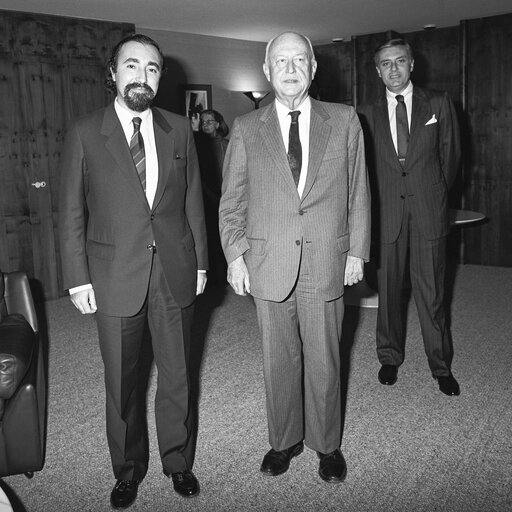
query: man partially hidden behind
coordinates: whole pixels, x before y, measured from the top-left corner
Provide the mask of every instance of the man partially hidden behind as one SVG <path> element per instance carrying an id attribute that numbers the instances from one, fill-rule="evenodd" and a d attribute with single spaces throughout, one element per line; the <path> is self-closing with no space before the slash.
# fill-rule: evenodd
<path id="1" fill-rule="evenodd" d="M 342 429 L 339 346 L 344 309 L 343 302 L 344 284 L 354 284 L 363 278 L 363 262 L 368 258 L 370 234 L 370 200 L 365 163 L 363 137 L 357 114 L 352 107 L 316 101 L 307 95 L 317 67 L 311 43 L 305 36 L 290 32 L 279 35 L 268 43 L 263 70 L 277 98 L 271 105 L 235 119 L 224 165 L 222 194 L 219 211 L 221 239 L 228 264 L 228 281 L 238 295 L 249 293 L 254 297 L 262 339 L 270 449 L 263 459 L 261 470 L 265 475 L 276 476 L 288 470 L 291 459 L 302 452 L 304 443 L 319 454 L 319 477 L 334 484 L 345 479 L 347 468 L 340 447 Z"/>
<path id="2" fill-rule="evenodd" d="M 424 344 L 431 372 L 442 392 L 448 395 L 460 395 L 459 386 L 451 371 L 452 349 L 445 318 L 444 287 L 446 260 L 446 239 L 449 229 L 447 198 L 459 168 L 460 156 L 459 129 L 453 104 L 447 93 L 424 89 L 412 84 L 410 77 L 414 64 L 412 49 L 403 39 L 393 39 L 377 47 L 374 57 L 377 71 L 386 88 L 377 103 L 360 108 L 362 124 L 367 136 L 368 164 L 372 181 L 376 186 L 372 193 L 376 213 L 373 224 L 378 249 L 377 268 L 379 303 L 376 338 L 378 358 L 382 366 L 378 374 L 379 381 L 385 385 L 393 385 L 397 379 L 398 368 L 404 361 L 405 337 L 405 312 L 401 300 L 406 270 L 409 266 L 412 291 L 418 312 Z"/>
<path id="3" fill-rule="evenodd" d="M 69 291 L 73 303 L 82 314 L 96 313 L 100 347 L 105 369 L 107 436 L 116 483 L 110 496 L 113 508 L 127 508 L 136 499 L 139 484 L 146 474 L 149 456 L 144 407 L 140 407 L 137 390 L 143 344 L 151 341 L 158 374 L 155 408 L 156 426 L 163 472 L 172 478 L 174 489 L 185 497 L 199 493 L 199 485 L 192 471 L 196 428 L 189 392 L 189 352 L 194 300 L 205 288 L 207 263 L 206 234 L 199 167 L 191 129 L 188 119 L 151 106 L 161 78 L 163 57 L 158 45 L 145 35 L 134 35 L 123 40 L 116 46 L 108 65 L 112 87 L 117 93 L 115 101 L 107 107 L 76 121 L 69 129 L 63 151 L 60 176 L 59 224 L 64 285 Z"/>

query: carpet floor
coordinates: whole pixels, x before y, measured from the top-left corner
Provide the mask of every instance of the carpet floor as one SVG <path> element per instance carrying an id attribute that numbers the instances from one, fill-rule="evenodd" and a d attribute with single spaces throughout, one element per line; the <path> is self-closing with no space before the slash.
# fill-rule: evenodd
<path id="1" fill-rule="evenodd" d="M 325 484 L 317 474 L 318 458 L 309 448 L 292 462 L 289 472 L 272 479 L 259 473 L 259 466 L 268 446 L 261 350 L 254 305 L 250 297 L 238 297 L 227 287 L 211 287 L 197 303 L 194 352 L 198 385 L 199 431 L 194 471 L 201 484 L 201 493 L 191 500 L 179 497 L 163 474 L 159 462 L 153 412 L 156 373 L 152 369 L 148 390 L 148 425 L 151 452 L 150 467 L 131 511 L 237 511 L 458 512 L 506 512 L 512 510 L 512 269 L 466 265 L 456 268 L 451 303 L 451 330 L 454 346 L 453 371 L 461 386 L 461 397 L 447 397 L 440 392 L 427 367 L 416 309 L 412 300 L 409 306 L 406 359 L 399 372 L 397 384 L 391 387 L 380 385 L 376 377 L 379 366 L 375 351 L 376 309 L 346 307 L 342 345 L 345 423 L 342 447 L 348 466 L 348 477 L 342 485 Z M 114 482 L 106 443 L 103 376 L 94 317 L 78 315 L 67 298 L 45 303 L 49 372 L 48 425 L 45 467 L 30 480 L 21 474 L 3 479 L 0 484 L 10 498 L 15 512 L 110 511 L 109 496 Z"/>

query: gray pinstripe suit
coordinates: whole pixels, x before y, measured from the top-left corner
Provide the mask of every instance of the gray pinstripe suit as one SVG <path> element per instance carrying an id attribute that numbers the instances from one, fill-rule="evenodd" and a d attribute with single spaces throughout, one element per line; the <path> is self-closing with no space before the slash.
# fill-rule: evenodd
<path id="1" fill-rule="evenodd" d="M 327 454 L 339 447 L 341 427 L 339 359 L 339 343 L 343 313 L 344 268 L 347 254 L 367 260 L 369 253 L 370 223 L 370 200 L 361 127 L 354 109 L 344 105 L 325 103 L 311 100 L 309 165 L 302 198 L 298 195 L 287 159 L 274 103 L 235 120 L 224 165 L 223 190 L 220 206 L 220 228 L 222 244 L 228 263 L 243 255 L 251 279 L 251 293 L 255 299 L 263 341 L 264 363 L 270 443 L 275 450 L 282 450 L 303 439 L 310 448 Z M 300 357 L 304 357 L 304 378 Z"/>
<path id="2" fill-rule="evenodd" d="M 360 108 L 361 121 L 367 137 L 366 146 L 371 179 L 374 214 L 374 231 L 372 235 L 379 248 L 378 269 L 379 293 L 379 307 L 377 327 L 377 351 L 380 363 L 400 366 L 404 359 L 405 337 L 401 295 L 409 249 L 412 290 L 418 311 L 424 343 L 433 376 L 449 376 L 452 354 L 445 323 L 444 290 L 446 238 L 449 228 L 447 200 L 449 188 L 455 179 L 460 163 L 460 145 L 458 125 L 453 104 L 447 93 L 434 91 L 413 86 L 410 140 L 404 167 L 399 163 L 392 139 L 385 94 L 374 104 Z"/>

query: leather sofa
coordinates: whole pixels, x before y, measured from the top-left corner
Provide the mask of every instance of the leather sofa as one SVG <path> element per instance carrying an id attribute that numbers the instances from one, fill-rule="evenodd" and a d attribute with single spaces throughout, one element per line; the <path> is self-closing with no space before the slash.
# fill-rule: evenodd
<path id="1" fill-rule="evenodd" d="M 44 464 L 46 429 L 46 382 L 44 360 L 36 313 L 27 276 L 24 272 L 12 272 L 2 274 L 0 271 L 0 477 L 23 473 L 29 477 L 33 476 L 33 472 L 41 470 Z"/>

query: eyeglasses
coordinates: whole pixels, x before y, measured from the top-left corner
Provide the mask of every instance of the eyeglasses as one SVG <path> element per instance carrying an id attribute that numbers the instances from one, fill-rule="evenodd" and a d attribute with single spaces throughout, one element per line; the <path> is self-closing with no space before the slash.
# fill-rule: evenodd
<path id="1" fill-rule="evenodd" d="M 212 124 L 216 122 L 215 120 L 202 120 L 201 123 L 204 124 Z"/>

